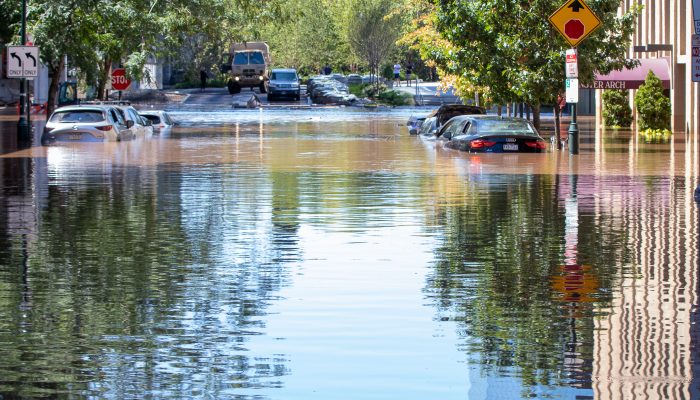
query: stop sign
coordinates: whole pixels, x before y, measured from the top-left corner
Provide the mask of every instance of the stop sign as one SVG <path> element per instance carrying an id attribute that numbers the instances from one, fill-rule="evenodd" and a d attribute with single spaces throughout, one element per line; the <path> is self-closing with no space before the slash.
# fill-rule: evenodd
<path id="1" fill-rule="evenodd" d="M 112 70 L 111 82 L 112 88 L 119 91 L 126 90 L 129 86 L 131 82 L 125 75 L 125 69 L 121 68 Z"/>
<path id="2" fill-rule="evenodd" d="M 585 30 L 585 26 L 580 20 L 576 19 L 572 19 L 565 23 L 564 31 L 567 36 L 572 39 L 579 39 L 584 34 Z"/>

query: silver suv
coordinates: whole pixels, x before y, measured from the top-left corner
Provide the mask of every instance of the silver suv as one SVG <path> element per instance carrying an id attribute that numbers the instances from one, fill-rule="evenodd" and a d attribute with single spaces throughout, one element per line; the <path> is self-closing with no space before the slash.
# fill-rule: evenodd
<path id="1" fill-rule="evenodd" d="M 298 75 L 295 69 L 288 68 L 286 69 L 273 69 L 271 73 L 268 85 L 268 102 L 283 97 L 288 97 L 296 100 L 300 100 L 300 84 Z"/>

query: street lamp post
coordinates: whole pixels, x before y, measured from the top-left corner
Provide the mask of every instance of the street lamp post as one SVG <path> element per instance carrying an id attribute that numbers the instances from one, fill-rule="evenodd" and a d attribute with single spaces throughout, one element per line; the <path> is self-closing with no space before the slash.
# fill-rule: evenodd
<path id="1" fill-rule="evenodd" d="M 19 117 L 17 128 L 18 128 L 18 140 L 23 141 L 29 139 L 29 121 L 27 105 L 27 85 L 26 78 L 22 77 L 20 81 Z M 21 33 L 20 31 L 21 41 L 21 45 L 25 45 L 27 40 L 26 35 L 26 0 L 22 0 Z M 25 111 L 27 115 L 25 118 Z"/>

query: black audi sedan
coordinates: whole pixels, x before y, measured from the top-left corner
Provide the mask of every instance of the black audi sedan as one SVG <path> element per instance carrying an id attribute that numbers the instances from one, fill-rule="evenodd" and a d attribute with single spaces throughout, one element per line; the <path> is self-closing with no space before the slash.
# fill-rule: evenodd
<path id="1" fill-rule="evenodd" d="M 534 127 L 528 120 L 520 118 L 503 117 L 482 115 L 462 115 L 451 118 L 436 134 L 439 140 L 443 141 L 445 147 L 470 152 L 495 152 L 499 153 L 518 152 L 542 152 L 546 150 L 547 144 Z"/>

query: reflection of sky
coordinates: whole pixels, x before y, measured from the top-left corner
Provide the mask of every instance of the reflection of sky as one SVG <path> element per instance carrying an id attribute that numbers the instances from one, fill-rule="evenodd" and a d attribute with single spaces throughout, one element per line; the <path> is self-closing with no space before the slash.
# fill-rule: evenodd
<path id="1" fill-rule="evenodd" d="M 282 289 L 280 295 L 285 299 L 271 306 L 267 326 L 267 335 L 255 338 L 250 342 L 251 352 L 282 354 L 289 360 L 290 374 L 282 378 L 285 399 L 410 399 L 464 399 L 469 389 L 469 376 L 463 353 L 455 351 L 457 340 L 454 324 L 434 321 L 434 311 L 422 294 L 435 240 L 422 235 L 417 221 L 410 225 L 403 221 L 403 226 L 389 226 L 370 229 L 364 232 L 326 231 L 306 226 L 299 230 L 299 243 L 305 255 L 303 264 L 294 268 L 296 274 L 291 285 Z"/>

